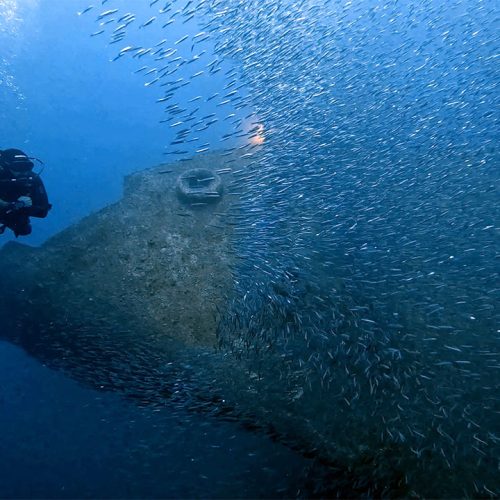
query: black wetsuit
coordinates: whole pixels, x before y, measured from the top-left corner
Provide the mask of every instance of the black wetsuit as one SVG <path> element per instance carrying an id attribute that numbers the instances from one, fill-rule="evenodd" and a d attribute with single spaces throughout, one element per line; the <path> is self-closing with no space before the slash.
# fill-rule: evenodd
<path id="1" fill-rule="evenodd" d="M 45 218 L 51 208 L 44 185 L 39 175 L 30 171 L 16 177 L 15 178 L 8 168 L 0 166 L 0 199 L 10 204 L 6 207 L 0 207 L 0 230 L 4 230 L 6 226 L 11 229 L 16 236 L 23 235 L 27 235 L 31 233 L 30 217 Z M 32 207 L 15 208 L 14 203 L 22 196 L 27 196 L 31 198 L 32 202 Z"/>

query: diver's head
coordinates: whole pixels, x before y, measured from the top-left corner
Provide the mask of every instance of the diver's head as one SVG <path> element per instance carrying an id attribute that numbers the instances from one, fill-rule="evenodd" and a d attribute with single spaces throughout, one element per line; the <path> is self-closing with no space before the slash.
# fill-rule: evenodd
<path id="1" fill-rule="evenodd" d="M 32 170 L 34 165 L 30 158 L 22 151 L 18 149 L 8 149 L 6 150 L 0 151 L 0 166 L 8 169 L 13 175 L 18 176 L 25 176 L 30 174 Z"/>

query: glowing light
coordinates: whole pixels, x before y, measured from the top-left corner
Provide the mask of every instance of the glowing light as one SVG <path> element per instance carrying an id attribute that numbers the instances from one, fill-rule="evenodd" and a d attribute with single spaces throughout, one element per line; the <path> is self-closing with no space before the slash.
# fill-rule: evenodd
<path id="1" fill-rule="evenodd" d="M 261 145 L 263 144 L 265 140 L 264 131 L 264 125 L 262 124 L 257 124 L 255 132 L 252 133 L 249 137 L 249 141 L 251 145 L 255 145 L 256 146 Z"/>

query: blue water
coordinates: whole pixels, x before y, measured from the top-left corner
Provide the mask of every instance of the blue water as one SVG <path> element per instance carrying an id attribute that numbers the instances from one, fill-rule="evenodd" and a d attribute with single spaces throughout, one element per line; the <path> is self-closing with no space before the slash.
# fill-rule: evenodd
<path id="1" fill-rule="evenodd" d="M 124 174 L 161 162 L 163 158 L 165 131 L 157 125 L 162 113 L 142 86 L 142 82 L 132 76 L 131 66 L 109 63 L 110 53 L 103 41 L 88 37 L 92 27 L 76 14 L 79 2 L 27 1 L 6 2 L 5 8 L 13 18 L 4 19 L 5 32 L 0 32 L 2 46 L 11 48 L 5 55 L 4 71 L 12 76 L 14 88 L 2 86 L 1 93 L 2 148 L 18 147 L 43 160 L 46 165 L 43 178 L 55 209 L 49 218 L 41 222 L 35 220 L 33 235 L 23 241 L 29 244 L 39 244 L 48 237 L 93 211 L 119 198 Z"/>
<path id="2" fill-rule="evenodd" d="M 117 395 L 88 389 L 26 356 L 21 350 L 6 343 L 0 343 L 0 498 L 130 498 L 147 497 L 164 498 L 251 497 L 289 496 L 297 491 L 299 477 L 307 461 L 282 446 L 270 442 L 265 438 L 243 430 L 236 424 L 223 423 L 201 416 L 165 409 L 139 408 Z"/>

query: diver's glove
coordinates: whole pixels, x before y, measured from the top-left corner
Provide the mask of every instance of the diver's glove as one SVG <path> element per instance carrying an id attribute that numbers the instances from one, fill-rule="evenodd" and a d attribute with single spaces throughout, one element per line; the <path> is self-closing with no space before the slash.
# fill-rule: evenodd
<path id="1" fill-rule="evenodd" d="M 28 208 L 32 206 L 32 201 L 30 197 L 26 196 L 20 196 L 17 201 L 13 202 L 11 206 L 13 210 L 18 210 L 24 208 Z"/>

